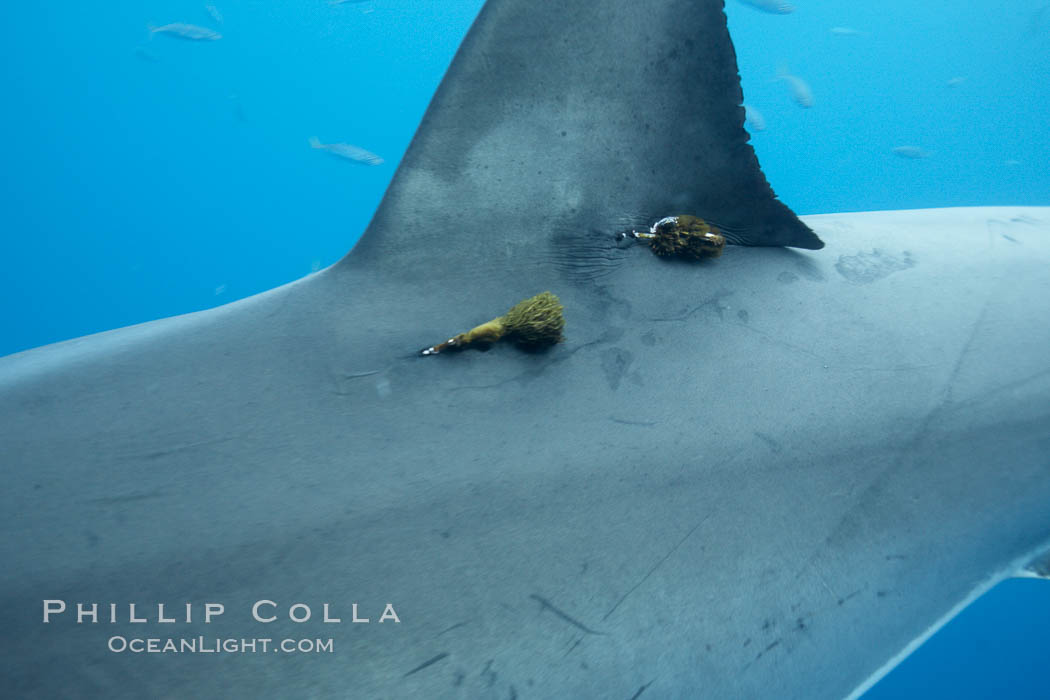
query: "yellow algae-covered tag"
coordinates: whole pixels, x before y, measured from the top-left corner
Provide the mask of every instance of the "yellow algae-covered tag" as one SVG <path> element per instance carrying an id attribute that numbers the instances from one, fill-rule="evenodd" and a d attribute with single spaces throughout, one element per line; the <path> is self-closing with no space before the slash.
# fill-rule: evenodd
<path id="1" fill-rule="evenodd" d="M 507 339 L 527 350 L 538 350 L 563 341 L 562 333 L 565 323 L 562 306 L 557 296 L 547 291 L 516 304 L 506 314 L 453 337 L 443 343 L 423 349 L 420 354 L 424 356 L 439 354 L 446 351 L 464 349 L 470 347 L 485 349 L 501 339 Z"/>
<path id="2" fill-rule="evenodd" d="M 648 232 L 633 232 L 624 236 L 647 241 L 655 254 L 661 256 L 672 256 L 690 259 L 699 259 L 719 257 L 724 249 L 725 239 L 717 229 L 702 218 L 689 215 L 668 216 L 656 222 Z"/>

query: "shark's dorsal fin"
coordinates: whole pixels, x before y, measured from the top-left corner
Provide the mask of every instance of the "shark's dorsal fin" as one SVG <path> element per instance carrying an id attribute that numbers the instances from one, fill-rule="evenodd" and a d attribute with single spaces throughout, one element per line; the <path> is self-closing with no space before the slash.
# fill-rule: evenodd
<path id="1" fill-rule="evenodd" d="M 694 214 L 716 223 L 735 244 L 821 248 L 824 243 L 775 196 L 760 169 L 743 124 L 742 92 L 722 0 L 673 0 L 657 3 L 607 3 L 579 0 L 548 3 L 540 13 L 532 3 L 489 0 L 471 28 L 433 100 L 376 215 L 350 258 L 373 265 L 394 264 L 402 269 L 414 259 L 431 266 L 442 250 L 465 263 L 510 264 L 578 236 L 644 225 L 671 214 Z"/>

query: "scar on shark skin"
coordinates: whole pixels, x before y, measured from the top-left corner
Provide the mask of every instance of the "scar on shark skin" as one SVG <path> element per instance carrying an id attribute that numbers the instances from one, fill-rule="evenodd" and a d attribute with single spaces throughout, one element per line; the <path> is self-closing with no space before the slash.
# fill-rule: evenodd
<path id="1" fill-rule="evenodd" d="M 531 594 L 530 597 L 540 603 L 543 609 L 547 609 L 563 620 L 584 632 L 591 635 L 607 636 L 607 633 L 596 631 L 588 627 L 555 606 L 548 600 L 536 594 Z"/>
<path id="2" fill-rule="evenodd" d="M 449 652 L 443 652 L 422 663 L 411 670 L 405 673 L 403 677 L 407 677 L 416 673 L 450 656 Z"/>
<path id="3" fill-rule="evenodd" d="M 641 686 L 636 692 L 629 700 L 638 700 L 645 690 L 649 687 L 654 683 L 656 679 L 654 679 Z"/>

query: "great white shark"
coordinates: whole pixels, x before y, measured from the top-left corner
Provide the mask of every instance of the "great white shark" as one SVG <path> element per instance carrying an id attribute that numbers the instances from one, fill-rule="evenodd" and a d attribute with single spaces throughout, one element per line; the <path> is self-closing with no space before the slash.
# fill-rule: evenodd
<path id="1" fill-rule="evenodd" d="M 720 0 L 488 1 L 459 50 L 366 233 L 340 263 L 290 284 L 222 307 L 33 349 L 0 360 L 1 674 L 11 697 L 669 698 L 854 698 L 954 613 L 1004 576 L 1047 575 L 1050 523 L 1050 209 L 1008 207 L 796 216 L 773 196 L 747 140 L 736 62 Z M 422 358 L 415 351 L 499 314 L 518 300 L 545 290 L 555 291 L 566 308 L 565 342 L 542 354 L 507 347 Z M 618 241 L 615 234 L 684 212 L 713 220 L 734 243 L 716 263 L 672 262 Z M 148 653 L 150 641 L 196 644 L 197 652 Z M 222 651 L 227 640 L 252 641 L 255 651 Z"/>

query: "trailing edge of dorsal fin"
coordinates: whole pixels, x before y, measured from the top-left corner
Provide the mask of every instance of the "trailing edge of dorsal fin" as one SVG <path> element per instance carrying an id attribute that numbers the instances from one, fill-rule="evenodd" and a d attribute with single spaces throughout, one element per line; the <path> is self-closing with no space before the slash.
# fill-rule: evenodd
<path id="1" fill-rule="evenodd" d="M 1038 578 L 1050 580 L 1050 549 L 1035 557 L 1027 564 L 1023 566 L 1017 577 L 1026 578 Z"/>
<path id="2" fill-rule="evenodd" d="M 761 171 L 743 124 L 742 92 L 722 0 L 654 0 L 642 3 L 608 3 L 580 0 L 540 3 L 531 0 L 489 0 L 470 29 L 436 94 L 372 222 L 346 261 L 411 274 L 442 274 L 442 259 L 456 259 L 459 270 L 475 263 L 502 270 L 529 261 L 542 263 L 559 243 L 596 232 L 612 234 L 627 225 L 647 225 L 667 215 L 690 214 L 715 222 L 733 244 L 821 248 L 824 243 L 774 195 Z"/>

